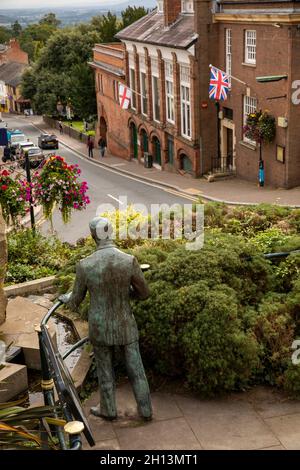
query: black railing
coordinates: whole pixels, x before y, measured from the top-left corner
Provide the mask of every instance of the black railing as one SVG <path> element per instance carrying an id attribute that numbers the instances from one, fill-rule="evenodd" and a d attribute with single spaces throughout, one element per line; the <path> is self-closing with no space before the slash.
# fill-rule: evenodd
<path id="1" fill-rule="evenodd" d="M 212 173 L 226 173 L 235 174 L 236 170 L 235 169 L 233 157 L 232 155 L 229 155 L 225 157 L 214 158 L 212 159 L 211 172 Z"/>

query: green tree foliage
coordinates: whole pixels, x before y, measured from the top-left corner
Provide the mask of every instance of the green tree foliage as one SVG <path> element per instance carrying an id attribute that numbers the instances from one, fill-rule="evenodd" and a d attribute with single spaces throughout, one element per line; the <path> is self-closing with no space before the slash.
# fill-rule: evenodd
<path id="1" fill-rule="evenodd" d="M 22 32 L 22 27 L 18 21 L 17 20 L 11 25 L 11 29 L 13 37 L 19 37 Z"/>
<path id="2" fill-rule="evenodd" d="M 47 25 L 55 27 L 53 28 L 57 28 L 60 26 L 61 22 L 56 16 L 54 13 L 49 13 L 43 16 L 43 17 L 39 22 L 40 25 Z"/>
<path id="3" fill-rule="evenodd" d="M 143 7 L 138 7 L 134 6 L 134 7 L 129 6 L 126 10 L 122 11 L 121 16 L 122 14 L 122 29 L 125 28 L 141 18 L 147 14 L 149 12 Z"/>
<path id="4" fill-rule="evenodd" d="M 99 33 L 100 37 L 100 42 L 107 43 L 116 41 L 115 36 L 119 30 L 118 20 L 116 15 L 108 11 L 107 15 L 96 16 L 92 18 L 91 23 L 91 29 Z"/>
<path id="5" fill-rule="evenodd" d="M 0 26 L 0 43 L 3 44 L 9 41 L 9 39 L 11 39 L 13 35 L 11 30 L 2 26 Z"/>
<path id="6" fill-rule="evenodd" d="M 35 61 L 38 59 L 41 48 L 45 46 L 49 38 L 55 33 L 56 29 L 53 25 L 45 24 L 31 24 L 26 27 L 22 32 L 19 38 L 22 49 L 28 53 L 31 62 Z"/>

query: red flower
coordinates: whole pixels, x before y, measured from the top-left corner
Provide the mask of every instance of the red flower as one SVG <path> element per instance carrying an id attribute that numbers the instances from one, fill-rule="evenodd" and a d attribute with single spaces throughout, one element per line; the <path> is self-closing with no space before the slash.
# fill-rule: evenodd
<path id="1" fill-rule="evenodd" d="M 3 170 L 1 174 L 3 176 L 9 176 L 10 174 L 7 170 Z"/>
<path id="2" fill-rule="evenodd" d="M 8 188 L 8 186 L 6 185 L 2 185 L 1 188 L 3 191 L 7 190 Z"/>

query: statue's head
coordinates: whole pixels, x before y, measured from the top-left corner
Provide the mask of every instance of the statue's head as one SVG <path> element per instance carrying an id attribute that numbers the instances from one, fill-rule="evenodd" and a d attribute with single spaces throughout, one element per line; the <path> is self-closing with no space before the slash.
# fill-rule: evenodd
<path id="1" fill-rule="evenodd" d="M 111 223 L 108 219 L 101 217 L 96 217 L 89 223 L 91 234 L 92 236 L 97 245 L 102 244 L 108 241 L 111 241 L 112 239 L 113 228 Z"/>

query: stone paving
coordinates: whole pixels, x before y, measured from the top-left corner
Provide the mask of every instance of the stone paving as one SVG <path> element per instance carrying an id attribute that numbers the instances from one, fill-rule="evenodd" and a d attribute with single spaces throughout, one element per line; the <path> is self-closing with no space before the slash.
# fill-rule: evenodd
<path id="1" fill-rule="evenodd" d="M 155 168 L 147 169 L 135 161 L 128 161 L 112 155 L 107 155 L 103 158 L 101 158 L 97 149 L 94 150 L 94 160 L 111 169 L 118 172 L 132 175 L 147 181 L 164 185 L 190 196 L 199 196 L 206 199 L 238 204 L 247 204 L 270 203 L 294 206 L 300 206 L 300 187 L 295 188 L 288 190 L 277 188 L 268 187 L 260 188 L 257 184 L 236 178 L 217 180 L 211 184 L 204 178 L 195 179 L 188 175 L 181 175 L 160 170 Z M 59 140 L 64 144 L 87 158 L 87 149 L 86 145 L 64 134 L 59 136 Z M 34 117 L 32 123 L 39 128 L 46 132 L 52 133 L 53 129 L 48 128 L 43 122 L 40 117 Z"/>
<path id="2" fill-rule="evenodd" d="M 98 393 L 94 393 L 84 404 L 84 408 L 88 417 L 96 442 L 95 450 L 260 450 L 289 450 L 300 449 L 300 401 L 293 400 L 270 388 L 258 387 L 248 392 L 231 394 L 225 397 L 208 400 L 202 399 L 188 395 L 160 391 L 152 393 L 154 413 L 154 418 L 152 422 L 146 424 L 137 417 L 134 398 L 129 384 L 124 384 L 117 388 L 117 397 L 119 418 L 116 422 L 110 423 L 89 414 L 90 407 L 99 403 Z M 83 450 L 92 450 L 85 441 Z"/>

